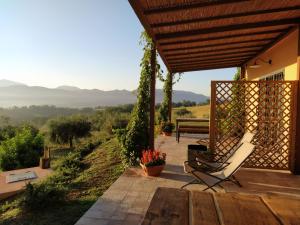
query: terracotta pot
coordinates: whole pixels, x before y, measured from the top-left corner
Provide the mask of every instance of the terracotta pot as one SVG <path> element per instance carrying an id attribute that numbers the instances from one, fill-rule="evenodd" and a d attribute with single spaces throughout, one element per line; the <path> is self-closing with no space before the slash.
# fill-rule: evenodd
<path id="1" fill-rule="evenodd" d="M 172 132 L 162 132 L 163 136 L 172 136 Z"/>
<path id="2" fill-rule="evenodd" d="M 160 175 L 165 166 L 165 164 L 163 165 L 148 167 L 144 166 L 146 165 L 140 164 L 145 174 L 145 175 L 149 176 L 153 176 L 156 177 Z"/>

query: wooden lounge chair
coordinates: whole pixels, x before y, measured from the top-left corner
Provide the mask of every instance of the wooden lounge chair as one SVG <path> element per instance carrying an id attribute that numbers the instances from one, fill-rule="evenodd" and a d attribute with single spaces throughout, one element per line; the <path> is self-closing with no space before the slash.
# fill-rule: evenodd
<path id="1" fill-rule="evenodd" d="M 231 158 L 232 160 L 229 164 L 220 170 L 215 172 L 208 172 L 201 170 L 193 169 L 189 172 L 195 177 L 195 179 L 181 187 L 182 189 L 187 186 L 193 184 L 205 183 L 208 186 L 203 191 L 210 189 L 214 191 L 216 191 L 213 187 L 217 185 L 219 185 L 224 181 L 230 181 L 238 185 L 238 186 L 242 186 L 241 185 L 234 176 L 234 174 L 242 165 L 248 158 L 253 152 L 255 147 L 252 143 L 244 142 L 238 149 Z"/>
<path id="2" fill-rule="evenodd" d="M 187 167 L 189 166 L 195 169 L 196 168 L 201 169 L 212 172 L 217 171 L 221 169 L 225 166 L 232 162 L 232 156 L 243 143 L 247 142 L 251 143 L 254 137 L 254 134 L 250 132 L 246 132 L 237 144 L 234 146 L 232 148 L 226 155 L 226 156 L 217 160 L 206 160 L 202 157 L 203 155 L 203 151 L 191 150 L 188 149 L 188 160 L 184 162 L 184 169 L 187 173 Z"/>

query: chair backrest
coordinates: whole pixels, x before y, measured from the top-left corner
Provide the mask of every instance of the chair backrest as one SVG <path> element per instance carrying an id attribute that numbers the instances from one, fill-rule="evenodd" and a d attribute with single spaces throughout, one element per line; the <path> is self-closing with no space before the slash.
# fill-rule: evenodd
<path id="1" fill-rule="evenodd" d="M 247 142 L 244 142 L 238 149 L 232 157 L 232 162 L 227 166 L 223 169 L 223 175 L 227 178 L 229 177 L 237 171 L 242 165 L 245 161 L 252 153 L 254 151 L 255 145 L 252 144 Z"/>
<path id="2" fill-rule="evenodd" d="M 236 152 L 242 145 L 242 144 L 246 142 L 251 143 L 254 137 L 254 134 L 250 132 L 245 132 L 243 136 L 235 147 L 231 150 L 232 152 L 228 158 L 227 157 L 227 162 L 230 163 L 232 162 L 232 159 Z"/>

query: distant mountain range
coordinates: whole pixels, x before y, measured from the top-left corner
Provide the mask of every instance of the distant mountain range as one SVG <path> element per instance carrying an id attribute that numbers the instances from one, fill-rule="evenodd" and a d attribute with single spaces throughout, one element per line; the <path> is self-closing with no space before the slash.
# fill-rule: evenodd
<path id="1" fill-rule="evenodd" d="M 135 91 L 121 90 L 104 91 L 96 89 L 89 90 L 71 86 L 60 86 L 56 88 L 48 88 L 37 86 L 30 86 L 20 83 L 8 80 L 0 80 L 0 107 L 24 106 L 35 105 L 54 105 L 60 107 L 67 107 L 78 108 L 87 107 L 108 106 L 112 106 L 124 104 L 135 103 L 136 99 Z M 193 101 L 198 103 L 205 102 L 208 98 L 207 96 L 187 91 L 173 90 L 173 102 L 179 102 L 185 100 Z M 162 101 L 163 93 L 161 89 L 156 89 L 156 102 L 158 103 Z"/>

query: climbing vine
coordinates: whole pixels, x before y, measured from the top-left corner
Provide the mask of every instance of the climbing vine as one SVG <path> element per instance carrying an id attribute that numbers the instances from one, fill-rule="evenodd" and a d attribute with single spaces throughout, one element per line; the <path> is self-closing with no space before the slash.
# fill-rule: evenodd
<path id="1" fill-rule="evenodd" d="M 169 72 L 168 72 L 166 76 L 166 78 L 163 78 L 162 74 L 159 75 L 159 79 L 163 82 L 164 82 L 163 91 L 163 100 L 160 106 L 159 110 L 159 114 L 158 118 L 160 124 L 161 123 L 171 122 L 169 116 L 169 103 L 172 96 L 172 93 L 173 85 L 178 82 L 181 78 L 182 73 L 179 73 L 177 78 L 174 82 L 173 79 L 176 75 Z"/>
<path id="2" fill-rule="evenodd" d="M 149 122 L 150 100 L 151 67 L 151 51 L 155 45 L 145 31 L 141 35 L 140 43 L 143 47 L 144 54 L 140 64 L 141 70 L 140 77 L 139 86 L 137 90 L 137 101 L 132 113 L 131 118 L 124 134 L 121 140 L 123 149 L 122 150 L 125 161 L 127 164 L 132 165 L 136 164 L 138 159 L 141 155 L 142 150 L 147 149 L 149 145 Z M 156 65 L 157 76 L 160 76 L 161 71 L 160 66 L 157 62 Z"/>

